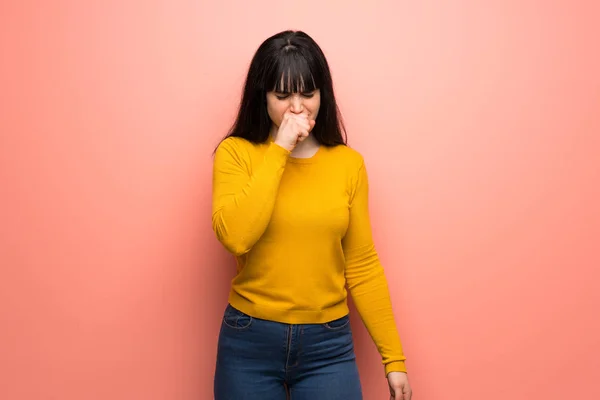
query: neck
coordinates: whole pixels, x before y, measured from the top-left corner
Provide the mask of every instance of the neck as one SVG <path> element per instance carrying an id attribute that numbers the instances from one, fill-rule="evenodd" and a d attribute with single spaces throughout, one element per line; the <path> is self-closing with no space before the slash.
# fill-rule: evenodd
<path id="1" fill-rule="evenodd" d="M 297 144 L 291 154 L 292 157 L 303 158 L 309 158 L 313 156 L 317 151 L 319 147 L 319 144 L 315 138 L 310 134 L 305 140 L 298 144 Z"/>

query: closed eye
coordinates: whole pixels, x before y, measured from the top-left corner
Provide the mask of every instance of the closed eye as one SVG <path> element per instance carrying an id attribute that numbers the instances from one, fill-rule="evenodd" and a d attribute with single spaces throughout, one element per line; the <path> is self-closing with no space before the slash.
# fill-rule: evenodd
<path id="1" fill-rule="evenodd" d="M 282 100 L 284 100 L 290 96 L 290 94 L 288 93 L 283 93 L 279 92 L 275 94 L 277 99 Z M 305 92 L 301 93 L 302 96 L 306 98 L 311 98 L 314 96 L 315 92 L 314 91 L 312 92 Z"/>

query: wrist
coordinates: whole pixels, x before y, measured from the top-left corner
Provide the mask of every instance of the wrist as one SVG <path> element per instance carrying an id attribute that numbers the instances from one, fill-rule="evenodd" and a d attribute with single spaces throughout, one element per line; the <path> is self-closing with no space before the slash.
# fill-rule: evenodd
<path id="1" fill-rule="evenodd" d="M 401 372 L 406 373 L 407 371 L 406 366 L 404 361 L 395 361 L 385 365 L 385 373 L 386 377 L 388 376 L 390 372 Z"/>
<path id="2" fill-rule="evenodd" d="M 293 146 L 290 145 L 285 143 L 281 143 L 280 141 L 275 140 L 274 143 L 280 147 L 281 147 L 289 152 L 291 152 L 293 150 Z"/>

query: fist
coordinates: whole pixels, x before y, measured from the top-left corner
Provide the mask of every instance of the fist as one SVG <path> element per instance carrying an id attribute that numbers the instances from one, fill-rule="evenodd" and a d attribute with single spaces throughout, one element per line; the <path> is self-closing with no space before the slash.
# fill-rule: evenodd
<path id="1" fill-rule="evenodd" d="M 292 151 L 298 143 L 302 142 L 309 134 L 315 124 L 315 120 L 309 120 L 306 114 L 295 114 L 290 112 L 286 112 L 283 118 L 275 138 L 275 143 L 289 151 Z"/>

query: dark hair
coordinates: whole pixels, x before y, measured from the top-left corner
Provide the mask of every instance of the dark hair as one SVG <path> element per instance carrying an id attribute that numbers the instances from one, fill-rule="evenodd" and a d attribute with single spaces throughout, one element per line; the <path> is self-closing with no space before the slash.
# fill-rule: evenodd
<path id="1" fill-rule="evenodd" d="M 271 36 L 260 45 L 252 59 L 247 75 L 237 117 L 226 138 L 231 136 L 244 138 L 254 143 L 265 143 L 268 139 L 271 125 L 271 121 L 267 111 L 266 96 L 267 92 L 276 90 L 282 92 L 309 92 L 319 88 L 321 102 L 315 125 L 311 133 L 320 144 L 326 146 L 346 145 L 347 140 L 345 128 L 335 99 L 331 74 L 325 55 L 315 41 L 304 32 L 287 30 Z"/>

